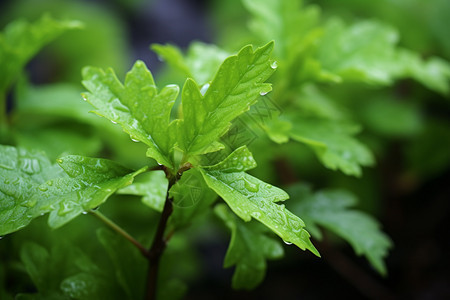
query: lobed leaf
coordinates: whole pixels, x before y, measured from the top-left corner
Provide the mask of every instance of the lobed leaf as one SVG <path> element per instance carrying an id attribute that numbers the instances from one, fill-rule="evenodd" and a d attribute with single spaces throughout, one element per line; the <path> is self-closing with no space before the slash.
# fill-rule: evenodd
<path id="1" fill-rule="evenodd" d="M 374 218 L 367 214 L 352 208 L 357 202 L 355 196 L 345 191 L 337 190 L 326 190 L 312 193 L 311 190 L 303 186 L 294 186 L 289 192 L 297 202 L 291 201 L 293 211 L 302 215 L 305 220 L 312 235 L 316 238 L 321 239 L 322 237 L 321 233 L 317 226 L 321 226 L 333 232 L 351 244 L 356 254 L 365 256 L 376 270 L 385 276 L 387 271 L 383 260 L 386 256 L 388 251 L 392 246 L 392 243 L 388 236 L 380 230 L 380 225 Z"/>
<path id="2" fill-rule="evenodd" d="M 188 79 L 185 84 L 182 93 L 182 106 L 183 118 L 179 125 L 179 146 L 188 156 L 216 151 L 220 149 L 218 142 L 212 148 L 211 145 L 227 131 L 232 120 L 249 109 L 249 106 L 255 103 L 258 96 L 271 90 L 270 84 L 263 82 L 275 71 L 271 65 L 270 56 L 273 46 L 273 42 L 253 51 L 251 46 L 246 46 L 237 54 L 226 59 L 223 63 L 203 96 L 195 81 Z"/>
<path id="3" fill-rule="evenodd" d="M 245 223 L 241 221 L 233 215 L 225 205 L 219 204 L 214 209 L 215 213 L 222 219 L 230 230 L 232 234 L 230 244 L 225 257 L 224 267 L 229 267 L 236 265 L 232 280 L 232 287 L 235 289 L 252 289 L 261 283 L 264 278 L 267 266 L 266 259 L 277 259 L 282 257 L 284 252 L 280 243 L 272 238 L 268 237 L 265 233 L 264 227 L 255 222 Z"/>
<path id="4" fill-rule="evenodd" d="M 7 234 L 18 230 L 29 224 L 33 219 L 50 212 L 48 223 L 52 228 L 61 226 L 85 211 L 98 207 L 102 203 L 118 189 L 130 184 L 135 176 L 145 171 L 146 167 L 134 172 L 108 160 L 91 158 L 79 156 L 67 156 L 57 160 L 60 166 L 52 165 L 42 153 L 36 152 L 31 152 L 9 146 L 0 146 L 0 173 L 1 177 L 0 184 L 0 234 Z"/>
<path id="5" fill-rule="evenodd" d="M 37 209 L 43 210 L 47 209 L 51 209 L 51 211 L 48 222 L 51 227 L 55 228 L 63 225 L 82 213 L 89 210 L 94 209 L 103 203 L 113 194 L 119 189 L 132 183 L 135 176 L 145 171 L 147 167 L 142 168 L 134 172 L 110 160 L 84 157 L 82 156 L 70 155 L 57 160 L 59 164 L 69 176 L 68 178 L 56 178 L 50 186 L 48 182 L 40 188 L 38 192 L 32 197 L 31 201 L 38 202 Z"/>
<path id="6" fill-rule="evenodd" d="M 104 70 L 92 67 L 83 68 L 83 85 L 91 92 L 84 95 L 85 99 L 97 109 L 95 113 L 121 125 L 123 129 L 134 140 L 144 142 L 148 147 L 147 156 L 154 158 L 157 162 L 169 167 L 173 167 L 170 153 L 175 143 L 175 129 L 176 123 L 169 123 L 171 110 L 179 91 L 178 85 L 169 85 L 158 92 L 151 73 L 142 61 L 137 61 L 131 70 L 127 73 L 124 85 L 118 80 L 112 69 Z"/>
<path id="7" fill-rule="evenodd" d="M 340 170 L 348 175 L 361 176 L 361 166 L 370 166 L 375 162 L 372 154 L 366 146 L 352 136 L 359 131 L 357 126 L 350 124 L 341 122 L 315 118 L 296 118 L 293 123 L 289 134 L 292 139 L 304 143 L 313 149 L 316 155 L 325 166 L 333 170 Z"/>
<path id="8" fill-rule="evenodd" d="M 239 217 L 245 221 L 249 221 L 254 218 L 268 227 L 286 242 L 293 243 L 303 250 L 307 249 L 319 256 L 319 254 L 309 239 L 309 234 L 304 228 L 305 224 L 301 219 L 287 210 L 283 204 L 279 205 L 276 202 L 285 200 L 289 198 L 288 194 L 278 188 L 264 182 L 242 171 L 230 172 L 228 168 L 225 168 L 226 171 L 218 170 L 209 170 L 206 168 L 199 168 L 208 186 L 221 196 L 228 205 Z M 236 155 L 232 153 L 230 156 Z"/>

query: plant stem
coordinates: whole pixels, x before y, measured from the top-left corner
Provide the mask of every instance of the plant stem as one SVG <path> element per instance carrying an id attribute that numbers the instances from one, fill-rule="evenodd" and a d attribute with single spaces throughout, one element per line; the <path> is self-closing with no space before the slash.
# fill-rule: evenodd
<path id="1" fill-rule="evenodd" d="M 90 213 L 97 217 L 99 219 L 107 225 L 112 229 L 121 235 L 126 239 L 136 246 L 145 257 L 149 257 L 149 253 L 145 247 L 135 239 L 128 233 L 126 231 L 116 224 L 111 220 L 98 211 L 91 210 Z"/>
<path id="2" fill-rule="evenodd" d="M 167 171 L 166 174 L 169 178 L 169 183 L 168 187 L 164 206 L 158 226 L 156 232 L 153 242 L 148 252 L 149 254 L 148 258 L 149 262 L 149 265 L 147 277 L 147 285 L 146 300 L 152 300 L 156 299 L 156 294 L 157 280 L 159 268 L 160 259 L 165 249 L 167 244 L 167 240 L 164 236 L 164 234 L 168 220 L 173 210 L 172 200 L 171 200 L 169 195 L 169 191 L 179 178 L 175 176 L 176 177 L 170 176 Z"/>

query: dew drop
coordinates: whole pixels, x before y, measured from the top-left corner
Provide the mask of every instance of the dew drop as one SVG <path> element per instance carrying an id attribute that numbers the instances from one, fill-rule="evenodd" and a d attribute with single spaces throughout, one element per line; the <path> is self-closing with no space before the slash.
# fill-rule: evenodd
<path id="1" fill-rule="evenodd" d="M 3 239 L 3 236 L 0 236 L 0 240 Z"/>
<path id="2" fill-rule="evenodd" d="M 260 92 L 261 97 L 262 96 L 265 96 L 268 92 Z"/>
<path id="3" fill-rule="evenodd" d="M 85 215 L 89 213 L 85 211 L 83 211 L 83 212 L 81 213 Z"/>
<path id="4" fill-rule="evenodd" d="M 210 86 L 210 85 L 211 84 L 207 83 L 203 85 L 200 90 L 200 93 L 204 96 Z"/>
<path id="5" fill-rule="evenodd" d="M 44 186 L 39 186 L 38 189 L 43 192 L 47 191 L 48 189 L 48 187 Z"/>
<path id="6" fill-rule="evenodd" d="M 248 191 L 253 192 L 255 193 L 259 191 L 259 185 L 257 184 L 255 184 L 251 182 L 247 179 L 244 178 L 244 185 L 245 187 Z"/>
<path id="7" fill-rule="evenodd" d="M 37 201 L 36 199 L 31 199 L 27 200 L 21 203 L 21 207 L 22 206 L 30 208 L 34 207 L 36 205 Z"/>
<path id="8" fill-rule="evenodd" d="M 252 214 L 251 212 L 251 216 L 257 219 L 261 217 L 261 213 L 257 212 L 253 212 Z"/>
<path id="9" fill-rule="evenodd" d="M 83 94 L 82 99 L 85 101 L 87 101 L 87 99 Z"/>
<path id="10" fill-rule="evenodd" d="M 112 120 L 110 121 L 114 124 L 117 124 L 117 122 Z"/>
<path id="11" fill-rule="evenodd" d="M 283 239 L 283 242 L 287 245 L 292 245 L 292 242 L 284 241 Z"/>
<path id="12" fill-rule="evenodd" d="M 273 69 L 277 69 L 278 66 L 277 61 L 273 61 L 271 64 L 271 68 Z"/>

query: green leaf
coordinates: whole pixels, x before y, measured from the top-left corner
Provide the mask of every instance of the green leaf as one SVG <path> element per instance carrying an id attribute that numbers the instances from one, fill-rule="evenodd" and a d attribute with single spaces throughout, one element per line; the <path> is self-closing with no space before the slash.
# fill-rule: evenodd
<path id="1" fill-rule="evenodd" d="M 134 172 L 114 162 L 105 159 L 89 158 L 81 156 L 70 155 L 57 160 L 59 164 L 70 177 L 55 179 L 52 185 L 46 184 L 41 187 L 31 200 L 39 203 L 36 208 L 41 210 L 52 209 L 48 220 L 49 226 L 56 228 L 61 226 L 68 222 L 83 212 L 96 208 L 103 203 L 113 194 L 119 189 L 128 185 L 133 182 L 134 177 L 146 171 L 147 167 L 142 168 Z"/>
<path id="2" fill-rule="evenodd" d="M 105 295 L 112 296 L 108 291 L 112 289 L 108 285 L 107 278 L 108 274 L 97 266 L 95 262 L 88 258 L 84 252 L 70 244 L 66 244 L 67 240 L 62 243 L 55 244 L 49 249 L 32 242 L 27 242 L 21 247 L 20 256 L 26 271 L 38 290 L 38 294 L 29 294 L 19 299 L 97 299 Z"/>
<path id="3" fill-rule="evenodd" d="M 312 235 L 316 238 L 321 239 L 321 233 L 317 226 L 321 226 L 333 232 L 351 244 L 356 254 L 365 256 L 377 271 L 384 275 L 386 274 L 386 267 L 383 260 L 392 246 L 392 243 L 388 236 L 380 230 L 380 225 L 376 220 L 366 213 L 353 209 L 357 201 L 353 195 L 345 191 L 339 190 L 325 190 L 314 193 L 308 188 L 304 186 L 298 185 L 289 190 L 295 201 L 291 201 L 293 211 L 302 215 Z"/>
<path id="4" fill-rule="evenodd" d="M 340 170 L 348 175 L 361 176 L 361 166 L 370 166 L 375 162 L 372 154 L 366 146 L 353 137 L 359 130 L 358 126 L 342 122 L 313 118 L 297 118 L 294 123 L 290 133 L 290 137 L 295 140 L 304 143 L 313 149 L 316 155 L 325 166 L 333 170 Z"/>
<path id="5" fill-rule="evenodd" d="M 157 211 L 162 212 L 166 198 L 167 189 L 168 185 L 168 181 L 163 171 L 153 171 L 145 174 L 135 182 L 132 184 L 119 190 L 118 193 L 121 194 L 125 194 L 143 196 L 142 201 L 144 204 Z"/>
<path id="6" fill-rule="evenodd" d="M 150 47 L 173 68 L 181 72 L 186 77 L 192 78 L 198 83 L 203 85 L 204 84 L 211 80 L 222 62 L 229 56 L 229 54 L 216 46 L 199 42 L 192 42 L 187 52 L 184 56 L 181 51 L 176 46 L 168 44 L 164 45 L 154 44 Z"/>
<path id="7" fill-rule="evenodd" d="M 158 92 L 151 73 L 142 61 L 137 61 L 131 71 L 127 73 L 124 85 L 118 80 L 112 69 L 104 70 L 92 67 L 83 68 L 83 85 L 91 92 L 84 95 L 85 99 L 97 109 L 95 113 L 121 125 L 124 131 L 134 140 L 144 142 L 148 147 L 147 156 L 154 158 L 159 163 L 169 167 L 173 167 L 170 153 L 175 143 L 175 123 L 169 124 L 171 110 L 179 91 L 178 85 L 169 85 Z"/>
<path id="8" fill-rule="evenodd" d="M 249 109 L 249 106 L 255 103 L 259 94 L 265 94 L 271 90 L 270 84 L 264 82 L 274 71 L 271 65 L 270 56 L 273 46 L 273 41 L 266 45 L 254 51 L 251 46 L 246 46 L 237 54 L 226 59 L 219 69 L 209 87 L 203 95 L 195 82 L 189 78 L 185 83 L 182 93 L 182 106 L 183 118 L 179 125 L 179 146 L 187 156 L 202 154 L 219 150 L 218 144 L 214 147 L 209 146 L 227 131 L 232 120 Z"/>
<path id="9" fill-rule="evenodd" d="M 157 53 L 160 59 L 164 59 L 171 67 L 180 71 L 183 75 L 187 77 L 194 78 L 189 67 L 186 62 L 182 52 L 177 46 L 169 44 L 164 45 L 158 44 L 152 44 L 151 49 L 156 53 Z"/>
<path id="10" fill-rule="evenodd" d="M 221 196 L 228 205 L 239 217 L 245 221 L 250 221 L 252 217 L 265 225 L 278 235 L 286 242 L 293 243 L 303 250 L 307 249 L 319 256 L 319 254 L 309 239 L 309 234 L 304 228 L 304 222 L 285 208 L 283 204 L 279 205 L 275 203 L 290 198 L 283 190 L 266 183 L 244 172 L 229 168 L 229 163 L 223 163 L 224 170 L 219 169 L 220 164 L 216 165 L 214 169 L 199 168 L 208 186 Z M 236 150 L 226 159 L 228 162 L 237 161 L 241 158 L 239 154 L 245 151 L 240 150 Z"/>
<path id="11" fill-rule="evenodd" d="M 0 146 L 0 173 L 1 177 L 0 184 L 0 194 L 1 198 L 0 205 L 0 235 L 16 231 L 29 224 L 32 220 L 50 211 L 49 222 L 50 227 L 57 227 L 61 226 L 85 211 L 96 208 L 118 189 L 132 183 L 134 177 L 145 171 L 146 167 L 134 172 L 108 160 L 83 157 L 79 156 L 67 156 L 58 160 L 60 166 L 51 164 L 43 154 L 38 152 L 29 152 L 9 146 Z"/>
<path id="12" fill-rule="evenodd" d="M 33 219 L 39 216 L 46 211 L 42 211 L 36 208 L 36 203 L 31 198 L 38 191 L 40 186 L 53 179 L 64 175 L 63 170 L 57 165 L 51 164 L 47 157 L 43 153 L 35 151 L 30 152 L 20 148 L 0 145 L 0 235 L 2 235 L 19 230 L 25 226 Z"/>
<path id="13" fill-rule="evenodd" d="M 0 95 L 4 94 L 9 86 L 18 76 L 27 62 L 44 46 L 54 40 L 66 30 L 81 27 L 81 23 L 77 21 L 57 21 L 47 15 L 43 15 L 40 19 L 33 23 L 22 20 L 18 20 L 8 24 L 0 35 L 0 64 L 2 67 L 2 71 L 0 75 Z"/>
<path id="14" fill-rule="evenodd" d="M 222 161 L 214 165 L 210 166 L 203 166 L 203 169 L 210 171 L 233 172 L 243 172 L 255 168 L 257 165 L 251 153 L 246 146 L 242 146 L 235 150 L 227 157 Z"/>
<path id="15" fill-rule="evenodd" d="M 450 64 L 442 59 L 435 58 L 425 61 L 417 54 L 408 50 L 397 47 L 399 35 L 396 30 L 384 24 L 372 21 L 365 21 L 356 23 L 350 26 L 345 26 L 342 21 L 334 19 L 327 24 L 325 33 L 318 46 L 318 58 L 321 62 L 323 67 L 349 81 L 360 81 L 372 84 L 391 85 L 395 79 L 412 77 L 431 89 L 444 94 L 449 92 Z"/>
<path id="16" fill-rule="evenodd" d="M 236 266 L 232 281 L 232 287 L 235 289 L 252 289 L 261 283 L 264 278 L 267 266 L 266 259 L 277 259 L 282 257 L 284 252 L 280 242 L 269 237 L 265 234 L 267 230 L 259 224 L 254 222 L 244 223 L 234 216 L 225 205 L 219 204 L 214 209 L 215 213 L 222 219 L 231 231 L 232 235 L 229 247 L 225 256 L 224 267 Z"/>

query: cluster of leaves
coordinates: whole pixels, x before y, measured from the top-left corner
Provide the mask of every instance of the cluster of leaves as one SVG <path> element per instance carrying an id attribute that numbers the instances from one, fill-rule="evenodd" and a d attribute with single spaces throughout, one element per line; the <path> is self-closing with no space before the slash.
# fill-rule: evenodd
<path id="1" fill-rule="evenodd" d="M 162 259 L 158 293 L 159 298 L 180 298 L 186 289 L 183 279 L 174 273 L 173 259 L 183 252 L 186 256 L 193 245 L 187 245 L 188 228 L 196 223 L 207 222 L 213 214 L 231 231 L 231 239 L 224 263 L 225 267 L 236 266 L 231 285 L 238 289 L 252 289 L 263 281 L 268 260 L 282 258 L 283 248 L 276 234 L 287 244 L 294 244 L 319 256 L 307 230 L 320 241 L 323 229 L 332 232 L 349 243 L 358 255 L 364 255 L 379 273 L 386 274 L 384 261 L 391 243 L 374 218 L 354 208 L 357 199 L 350 193 L 342 190 L 313 191 L 302 185 L 295 185 L 283 190 L 259 179 L 252 174 L 271 182 L 285 183 L 275 176 L 273 163 L 286 153 L 287 165 L 302 167 L 310 157 L 308 152 L 294 153 L 288 149 L 298 143 L 305 145 L 324 167 L 358 177 L 362 176 L 362 167 L 374 165 L 375 159 L 372 150 L 356 136 L 367 123 L 388 133 L 396 126 L 374 118 L 374 111 L 390 111 L 396 116 L 405 106 L 382 97 L 363 109 L 361 119 L 353 112 L 357 98 L 345 99 L 347 90 L 358 92 L 370 86 L 373 90 L 391 86 L 400 79 L 411 78 L 439 93 L 447 94 L 449 90 L 450 65 L 439 57 L 424 60 L 416 53 L 398 46 L 399 34 L 392 28 L 376 21 L 361 21 L 349 26 L 336 18 L 323 22 L 317 6 L 303 6 L 300 0 L 242 0 L 251 16 L 250 31 L 244 40 L 261 44 L 274 40 L 257 49 L 246 45 L 236 54 L 213 45 L 194 42 L 185 54 L 174 45 L 152 45 L 152 49 L 172 68 L 168 76 L 172 83 L 181 80 L 183 87 L 171 84 L 159 89 L 145 63 L 138 60 L 121 82 L 112 69 L 85 67 L 82 72 L 82 83 L 87 90 L 81 98 L 77 87 L 65 83 L 33 88 L 23 75 L 24 66 L 36 52 L 67 29 L 80 28 L 80 23 L 72 21 L 57 21 L 47 16 L 34 23 L 18 21 L 8 26 L 0 37 L 0 63 L 5 71 L 0 76 L 0 142 L 0 204 L 0 236 L 15 232 L 32 223 L 40 230 L 41 215 L 49 214 L 47 223 L 52 228 L 59 228 L 55 235 L 82 223 L 77 216 L 90 212 L 140 248 L 134 248 L 119 235 L 101 228 L 94 237 L 99 247 L 107 252 L 110 260 L 86 254 L 89 250 L 58 243 L 56 238 L 48 244 L 30 241 L 22 244 L 19 253 L 20 266 L 29 274 L 38 294 L 22 294 L 21 297 L 96 299 L 106 291 L 112 297 L 135 299 L 143 294 L 145 274 L 144 261 L 151 238 L 158 237 L 158 218 L 169 217 L 163 241 L 171 241 Z M 101 213 L 108 210 L 107 198 L 132 200 L 134 195 L 142 199 L 131 214 L 152 220 L 146 226 L 129 224 L 137 241 Z M 248 140 L 230 142 L 226 137 L 247 127 L 260 132 L 257 140 L 250 145 Z M 248 121 L 267 101 L 275 103 L 276 112 L 257 124 Z M 397 127 L 400 134 L 416 131 L 415 107 L 407 106 L 405 127 Z M 27 289 L 6 291 L 3 280 L 11 265 L 0 265 L 0 299 Z M 7 110 L 6 95 L 15 83 L 14 107 Z M 106 149 L 114 160 L 90 157 Z M 32 126 L 39 124 L 38 131 L 20 124 L 31 115 Z M 92 105 L 100 118 L 87 114 Z M 120 209 L 131 204 L 122 200 L 116 204 Z M 251 149 L 261 166 L 257 169 Z M 149 209 L 143 217 L 142 204 Z M 74 260 L 64 259 L 63 252 Z M 65 122 L 79 125 L 66 126 Z M 189 260 L 183 262 L 189 268 Z"/>

